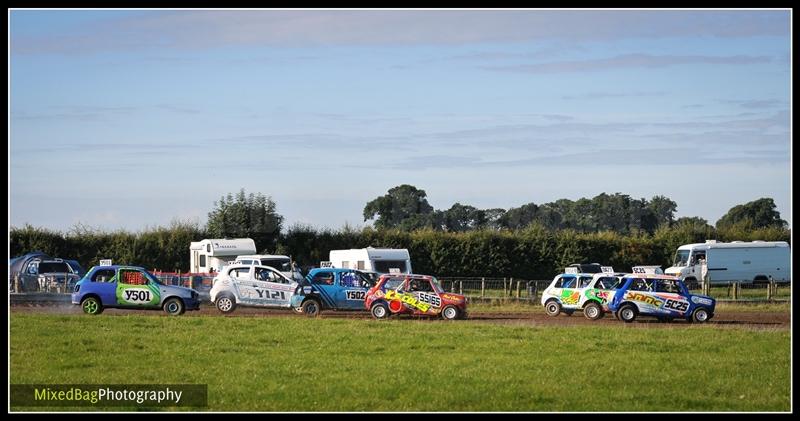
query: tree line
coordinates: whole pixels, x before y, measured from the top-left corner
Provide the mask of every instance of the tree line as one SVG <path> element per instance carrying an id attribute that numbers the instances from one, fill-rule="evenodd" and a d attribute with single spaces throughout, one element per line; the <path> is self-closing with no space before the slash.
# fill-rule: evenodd
<path id="1" fill-rule="evenodd" d="M 445 211 L 435 211 L 428 203 L 423 190 L 400 186 L 368 203 L 364 212 L 366 220 L 376 216 L 375 228 L 327 230 L 296 224 L 283 231 L 283 217 L 277 213 L 274 200 L 261 194 L 228 194 L 215 203 L 206 226 L 174 220 L 169 226 L 152 228 L 136 233 L 124 231 L 105 232 L 79 225 L 64 233 L 28 225 L 10 230 L 11 257 L 38 250 L 55 257 L 74 258 L 88 268 L 108 258 L 120 263 L 144 266 L 150 269 L 188 271 L 190 242 L 205 238 L 253 237 L 260 253 L 290 254 L 303 268 L 314 266 L 327 259 L 329 250 L 368 247 L 408 248 L 415 272 L 447 276 L 495 276 L 528 279 L 548 279 L 571 263 L 599 262 L 625 270 L 635 264 L 671 265 L 674 253 L 679 245 L 714 239 L 722 241 L 743 240 L 790 241 L 790 233 L 771 199 L 761 199 L 734 207 L 713 226 L 701 218 L 672 218 L 676 208 L 671 200 L 657 195 L 650 201 L 631 199 L 625 195 L 599 195 L 592 199 L 560 200 L 561 207 L 529 204 L 516 208 L 484 211 L 458 204 Z M 546 223 L 545 215 L 558 209 L 558 226 Z M 652 230 L 636 225 L 651 217 L 659 221 Z M 649 208 L 654 216 L 643 217 Z M 581 210 L 590 216 L 575 215 Z M 614 222 L 614 214 L 623 222 Z"/>

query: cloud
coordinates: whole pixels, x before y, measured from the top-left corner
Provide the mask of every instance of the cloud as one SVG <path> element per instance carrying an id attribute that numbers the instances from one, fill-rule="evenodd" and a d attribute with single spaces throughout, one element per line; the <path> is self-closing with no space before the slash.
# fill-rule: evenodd
<path id="1" fill-rule="evenodd" d="M 191 50 L 235 46 L 267 46 L 290 47 L 351 45 L 420 45 L 425 44 L 452 45 L 480 43 L 536 41 L 593 42 L 637 38 L 688 37 L 710 36 L 721 37 L 786 36 L 789 32 L 789 11 L 776 10 L 770 11 L 591 10 L 389 10 L 196 10 L 192 11 L 149 11 L 82 24 L 79 29 L 48 32 L 31 35 L 12 32 L 10 45 L 12 54 L 51 53 L 83 53 L 151 49 L 178 49 Z M 17 10 L 10 13 L 11 29 L 15 28 L 15 17 L 29 11 Z M 66 11 L 50 11 L 54 15 Z"/>
<path id="2" fill-rule="evenodd" d="M 628 54 L 607 58 L 583 60 L 549 62 L 547 63 L 501 66 L 480 66 L 487 70 L 531 73 L 538 74 L 577 72 L 593 71 L 620 68 L 660 68 L 688 64 L 716 64 L 739 65 L 767 63 L 772 60 L 767 56 L 748 56 L 744 55 L 728 56 L 676 55 L 654 55 L 638 53 L 634 54 Z"/>
<path id="3" fill-rule="evenodd" d="M 565 100 L 576 100 L 595 99 L 616 98 L 639 97 L 645 97 L 664 96 L 666 93 L 662 91 L 654 91 L 652 92 L 632 92 L 626 93 L 622 92 L 618 93 L 606 92 L 592 92 L 583 94 L 563 96 L 561 98 Z"/>
<path id="4" fill-rule="evenodd" d="M 151 106 L 85 106 L 81 105 L 61 106 L 53 106 L 49 107 L 50 112 L 38 113 L 31 113 L 24 111 L 13 111 L 11 115 L 13 119 L 25 121 L 48 120 L 70 120 L 86 122 L 96 122 L 107 121 L 115 117 L 131 115 L 140 112 L 145 112 L 153 110 L 162 110 L 182 114 L 197 114 L 201 112 L 198 109 L 170 104 L 160 104 Z"/>
<path id="5" fill-rule="evenodd" d="M 750 99 L 748 100 L 719 100 L 722 102 L 742 106 L 740 107 L 751 109 L 759 109 L 772 108 L 784 106 L 787 104 L 783 101 L 775 99 Z"/>

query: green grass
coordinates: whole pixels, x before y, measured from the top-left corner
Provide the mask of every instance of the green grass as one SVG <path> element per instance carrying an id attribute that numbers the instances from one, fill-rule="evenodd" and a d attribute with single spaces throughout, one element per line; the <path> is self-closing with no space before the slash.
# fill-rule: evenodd
<path id="1" fill-rule="evenodd" d="M 208 385 L 210 411 L 240 411 L 788 411 L 790 407 L 789 330 L 718 329 L 710 325 L 684 325 L 655 329 L 626 326 L 534 327 L 482 323 L 404 320 L 311 319 L 296 317 L 254 318 L 198 317 L 168 317 L 148 313 L 110 317 L 11 314 L 11 383 L 195 383 Z"/>

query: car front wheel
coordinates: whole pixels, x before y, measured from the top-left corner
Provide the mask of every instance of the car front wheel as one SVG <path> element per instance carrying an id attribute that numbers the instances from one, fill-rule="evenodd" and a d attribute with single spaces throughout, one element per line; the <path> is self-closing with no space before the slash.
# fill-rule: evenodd
<path id="1" fill-rule="evenodd" d="M 454 320 L 458 318 L 459 314 L 459 312 L 457 308 L 453 306 L 446 306 L 442 311 L 442 317 L 447 320 Z"/>
<path id="2" fill-rule="evenodd" d="M 709 318 L 709 315 L 707 309 L 700 307 L 702 308 L 697 308 L 694 312 L 692 316 L 692 321 L 696 322 L 697 323 L 702 323 L 706 322 Z"/>
<path id="3" fill-rule="evenodd" d="M 163 310 L 168 314 L 174 316 L 178 315 L 183 314 L 184 310 L 184 305 L 182 301 L 178 298 L 172 297 L 165 301 L 163 306 Z"/>
<path id="4" fill-rule="evenodd" d="M 383 303 L 377 303 L 372 306 L 370 311 L 372 315 L 375 319 L 386 319 L 389 315 L 389 311 L 387 306 Z"/>
<path id="5" fill-rule="evenodd" d="M 103 309 L 102 304 L 98 298 L 94 297 L 87 297 L 81 302 L 81 306 L 85 314 L 96 315 L 102 313 Z"/>
<path id="6" fill-rule="evenodd" d="M 321 310 L 319 302 L 315 300 L 311 299 L 304 302 L 301 307 L 304 314 L 310 317 L 316 317 L 320 315 Z"/>

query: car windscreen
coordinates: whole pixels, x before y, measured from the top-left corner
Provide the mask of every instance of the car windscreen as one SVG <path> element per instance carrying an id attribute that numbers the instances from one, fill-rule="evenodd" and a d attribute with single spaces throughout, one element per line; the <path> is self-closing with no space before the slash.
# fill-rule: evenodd
<path id="1" fill-rule="evenodd" d="M 678 267 L 688 266 L 687 265 L 690 253 L 690 251 L 688 250 L 678 250 L 676 253 L 674 262 L 673 266 Z"/>
<path id="2" fill-rule="evenodd" d="M 261 265 L 266 266 L 272 267 L 281 271 L 287 271 L 291 270 L 291 265 L 289 259 L 260 259 Z"/>

